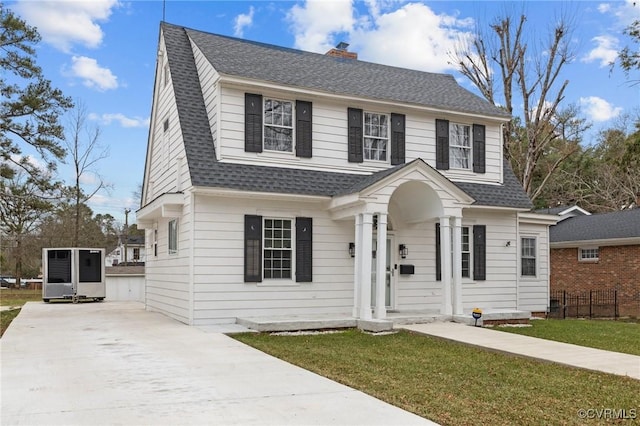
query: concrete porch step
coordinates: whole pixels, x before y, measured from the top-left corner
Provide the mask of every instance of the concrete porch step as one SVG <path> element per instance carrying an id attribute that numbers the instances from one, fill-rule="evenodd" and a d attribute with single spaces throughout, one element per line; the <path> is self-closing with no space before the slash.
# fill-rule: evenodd
<path id="1" fill-rule="evenodd" d="M 237 318 L 235 323 L 251 329 L 262 332 L 273 331 L 287 331 L 310 330 L 332 329 L 343 328 L 353 328 L 357 326 L 357 320 L 351 316 L 329 315 L 321 316 L 307 316 L 259 317 Z"/>

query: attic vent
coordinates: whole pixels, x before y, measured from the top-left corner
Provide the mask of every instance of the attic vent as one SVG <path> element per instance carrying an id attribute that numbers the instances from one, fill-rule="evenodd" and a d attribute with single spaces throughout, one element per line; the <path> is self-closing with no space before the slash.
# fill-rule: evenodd
<path id="1" fill-rule="evenodd" d="M 348 52 L 347 49 L 349 44 L 345 42 L 339 42 L 336 47 L 329 50 L 325 55 L 329 56 L 348 59 L 352 59 L 357 60 L 357 53 L 353 52 Z"/>

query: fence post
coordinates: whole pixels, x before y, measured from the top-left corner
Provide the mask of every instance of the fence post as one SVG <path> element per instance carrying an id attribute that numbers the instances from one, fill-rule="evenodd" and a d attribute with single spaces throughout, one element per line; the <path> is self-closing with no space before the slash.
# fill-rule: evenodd
<path id="1" fill-rule="evenodd" d="M 589 293 L 589 318 L 592 319 L 592 314 L 593 312 L 592 307 L 593 303 L 592 300 L 593 290 L 590 290 Z"/>
<path id="2" fill-rule="evenodd" d="M 614 290 L 614 318 L 616 321 L 619 315 L 618 307 L 617 294 L 617 290 L 618 289 Z"/>
<path id="3" fill-rule="evenodd" d="M 562 307 L 562 318 L 565 319 L 566 319 L 566 290 L 563 290 Z"/>

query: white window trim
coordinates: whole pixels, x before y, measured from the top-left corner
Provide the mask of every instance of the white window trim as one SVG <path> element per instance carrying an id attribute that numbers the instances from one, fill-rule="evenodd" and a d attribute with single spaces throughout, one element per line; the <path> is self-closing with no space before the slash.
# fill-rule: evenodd
<path id="1" fill-rule="evenodd" d="M 460 123 L 450 122 L 449 139 L 449 157 L 450 159 L 449 164 L 451 169 L 457 170 L 472 171 L 473 169 L 473 126 L 469 124 L 464 123 Z M 469 146 L 459 145 L 452 143 L 454 138 L 451 137 L 451 130 L 453 126 L 463 126 L 469 128 Z M 462 167 L 456 167 L 453 161 L 451 154 L 451 148 L 462 148 L 468 151 L 468 161 L 469 167 L 466 168 Z"/>
<path id="2" fill-rule="evenodd" d="M 377 164 L 390 164 L 391 132 L 391 118 L 390 114 L 386 113 L 379 112 L 373 111 L 363 111 L 362 117 L 363 150 L 362 154 L 364 162 L 369 162 Z M 374 136 L 368 136 L 366 133 L 366 114 L 373 114 L 386 117 L 387 129 L 387 136 L 386 138 Z M 386 140 L 386 145 L 385 160 L 381 160 L 371 159 L 366 158 L 365 141 L 366 138 L 382 140 Z"/>
<path id="3" fill-rule="evenodd" d="M 538 279 L 539 273 L 539 265 L 540 261 L 539 250 L 538 237 L 534 235 L 520 235 L 519 258 L 519 274 L 520 278 L 525 280 L 530 279 Z M 533 239 L 535 246 L 535 275 L 524 275 L 522 269 L 523 260 L 522 247 L 524 239 Z"/>
<path id="4" fill-rule="evenodd" d="M 578 250 L 578 261 L 582 263 L 595 263 L 599 262 L 600 258 L 600 248 L 597 246 L 587 246 L 583 247 L 579 247 Z M 594 258 L 584 258 L 583 255 L 583 250 L 597 250 L 598 252 L 597 254 L 598 256 Z"/>
<path id="5" fill-rule="evenodd" d="M 264 96 L 262 104 L 262 122 L 263 129 L 262 142 L 263 152 L 271 154 L 282 155 L 288 157 L 295 155 L 296 139 L 296 130 L 295 126 L 296 122 L 296 102 L 291 100 L 274 97 Z M 265 107 L 266 101 L 274 101 L 291 103 L 291 127 L 285 126 L 283 125 L 267 124 L 265 118 L 266 111 Z M 273 127 L 287 129 L 291 129 L 292 136 L 291 137 L 291 151 L 285 151 L 270 149 L 266 148 L 265 142 L 266 134 L 265 127 Z"/>
<path id="6" fill-rule="evenodd" d="M 168 221 L 167 229 L 168 233 L 167 238 L 167 250 L 168 254 L 173 256 L 178 254 L 179 248 L 178 240 L 179 232 L 178 228 L 179 226 L 177 217 Z M 172 249 L 171 244 L 171 224 L 175 222 L 175 247 L 176 248 Z"/>
<path id="7" fill-rule="evenodd" d="M 273 216 L 263 216 L 262 221 L 262 263 L 261 267 L 262 275 L 262 281 L 257 284 L 260 286 L 297 286 L 301 284 L 295 281 L 295 253 L 296 255 L 295 246 L 295 218 L 291 217 Z M 265 241 L 266 220 L 286 220 L 291 222 L 291 233 L 290 237 L 291 241 L 291 249 L 290 247 L 291 255 L 290 259 L 291 261 L 291 278 L 265 278 L 265 267 L 264 265 L 266 248 Z"/>

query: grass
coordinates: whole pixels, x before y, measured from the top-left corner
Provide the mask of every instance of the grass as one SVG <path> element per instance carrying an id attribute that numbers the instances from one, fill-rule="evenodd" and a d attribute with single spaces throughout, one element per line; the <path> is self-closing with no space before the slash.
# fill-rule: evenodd
<path id="1" fill-rule="evenodd" d="M 0 292 L 0 306 L 20 306 L 24 305 L 27 301 L 42 301 L 42 290 L 20 289 L 2 289 Z"/>
<path id="2" fill-rule="evenodd" d="M 561 320 L 548 319 L 531 321 L 532 327 L 495 327 L 496 330 L 574 344 L 583 346 L 636 355 L 640 355 L 640 323 L 633 322 L 602 320 L 565 319 Z"/>
<path id="3" fill-rule="evenodd" d="M 581 409 L 613 408 L 630 410 L 637 408 L 640 391 L 640 381 L 616 376 L 506 355 L 426 336 L 418 335 L 403 331 L 395 334 L 375 336 L 351 330 L 333 334 L 290 336 L 276 336 L 265 334 L 240 334 L 233 337 L 243 342 L 282 359 L 362 391 L 397 406 L 444 425 L 466 425 L 489 424 L 493 425 L 550 424 L 578 425 L 584 423 L 577 411 Z"/>
<path id="4" fill-rule="evenodd" d="M 42 300 L 42 290 L 18 289 L 2 289 L 0 292 L 0 306 L 22 307 L 27 301 L 38 301 Z M 0 311 L 0 338 L 15 318 L 16 318 L 20 311 L 20 309 L 12 309 L 10 310 Z"/>

